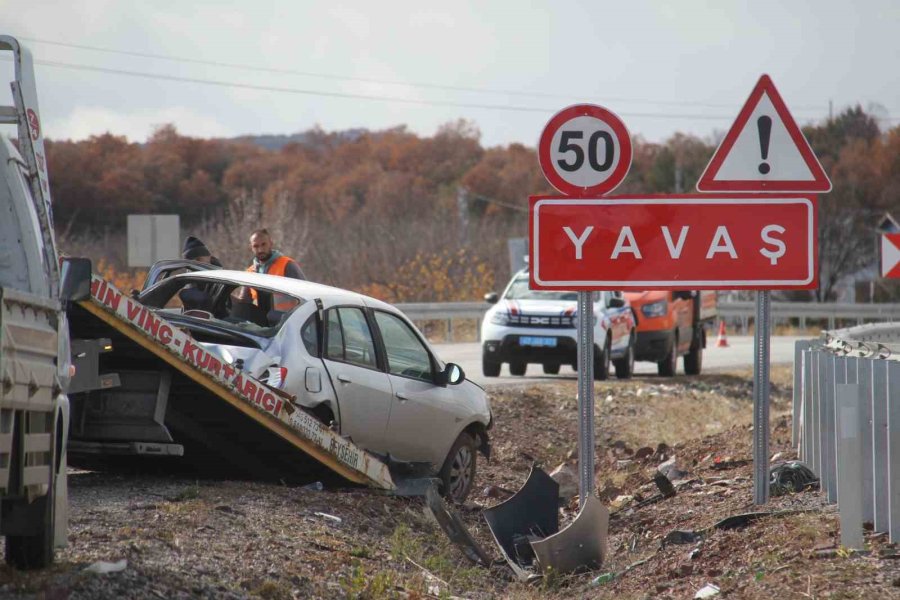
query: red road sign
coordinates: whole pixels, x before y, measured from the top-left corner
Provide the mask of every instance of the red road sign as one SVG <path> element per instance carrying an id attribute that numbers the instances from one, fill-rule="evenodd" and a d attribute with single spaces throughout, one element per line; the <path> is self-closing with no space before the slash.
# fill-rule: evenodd
<path id="1" fill-rule="evenodd" d="M 815 196 L 730 195 L 714 196 L 703 195 L 651 196 L 618 196 L 595 199 L 535 196 L 530 201 L 530 257 L 532 289 L 598 290 L 639 289 L 812 289 L 817 288 L 817 205 Z"/>
<path id="2" fill-rule="evenodd" d="M 900 278 L 900 233 L 887 233 L 882 235 L 881 254 L 881 274 L 883 278 Z"/>
<path id="3" fill-rule="evenodd" d="M 599 195 L 607 193 L 620 184 L 629 170 L 632 158 L 632 147 L 630 137 L 624 123 L 612 112 L 599 106 L 587 104 L 578 104 L 564 109 L 551 118 L 542 132 L 538 147 L 540 165 L 547 180 L 560 192 L 572 196 Z"/>
<path id="4" fill-rule="evenodd" d="M 763 74 L 697 183 L 697 190 L 703 192 L 827 192 L 831 190 L 831 184 L 814 153 L 790 113 L 770 78 Z"/>

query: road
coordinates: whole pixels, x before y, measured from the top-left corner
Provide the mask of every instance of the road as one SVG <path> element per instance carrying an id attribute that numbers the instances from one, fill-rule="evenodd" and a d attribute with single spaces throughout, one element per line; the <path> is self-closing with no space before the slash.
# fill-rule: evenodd
<path id="1" fill-rule="evenodd" d="M 557 376 L 543 374 L 541 366 L 536 364 L 530 364 L 524 377 L 510 376 L 507 363 L 503 365 L 500 378 L 488 378 L 483 376 L 481 366 L 481 345 L 476 343 L 435 344 L 435 349 L 442 360 L 459 364 L 463 369 L 469 379 L 483 386 L 489 385 L 569 379 L 573 380 L 577 379 L 577 373 L 571 367 L 563 366 Z M 705 349 L 703 359 L 703 371 L 709 371 L 753 366 L 753 336 L 729 336 L 729 347 L 719 348 L 714 346 L 714 339 L 710 339 L 710 345 Z M 771 338 L 771 363 L 792 363 L 795 341 L 808 338 L 785 336 Z M 638 375 L 657 375 L 656 363 L 645 362 L 636 362 L 636 371 Z M 683 361 L 679 361 L 679 373 L 683 373 Z"/>

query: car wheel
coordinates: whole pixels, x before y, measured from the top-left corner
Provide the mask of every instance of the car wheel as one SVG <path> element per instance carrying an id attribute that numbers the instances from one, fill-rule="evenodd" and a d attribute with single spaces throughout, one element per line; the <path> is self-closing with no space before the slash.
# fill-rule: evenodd
<path id="1" fill-rule="evenodd" d="M 631 378 L 634 372 L 634 365 L 635 361 L 634 350 L 634 344 L 635 342 L 634 335 L 633 332 L 629 339 L 629 341 L 625 356 L 619 359 L 614 362 L 616 377 L 619 379 L 626 379 Z"/>
<path id="2" fill-rule="evenodd" d="M 509 364 L 510 374 L 517 376 L 524 376 L 526 372 L 527 368 L 527 363 L 523 362 L 512 362 Z"/>
<path id="3" fill-rule="evenodd" d="M 690 352 L 684 356 L 684 370 L 687 375 L 699 375 L 702 369 L 703 347 L 703 341 L 701 336 L 695 343 L 695 347 Z"/>
<path id="4" fill-rule="evenodd" d="M 607 335 L 603 348 L 598 352 L 595 351 L 594 364 L 594 380 L 607 380 L 609 376 L 610 365 L 611 361 L 610 357 L 611 335 Z"/>
<path id="5" fill-rule="evenodd" d="M 496 377 L 500 375 L 501 367 L 501 363 L 488 360 L 486 357 L 483 357 L 482 362 L 482 367 L 483 375 L 487 377 Z"/>
<path id="6" fill-rule="evenodd" d="M 557 363 L 543 363 L 543 373 L 548 374 L 555 375 L 559 373 L 561 365 Z"/>
<path id="7" fill-rule="evenodd" d="M 665 376 L 670 377 L 675 375 L 677 370 L 678 350 L 678 336 L 675 332 L 672 345 L 668 354 L 663 360 L 658 362 L 658 372 L 660 376 Z"/>
<path id="8" fill-rule="evenodd" d="M 463 431 L 454 443 L 439 474 L 442 485 L 442 492 L 445 498 L 454 503 L 460 504 L 466 500 L 473 486 L 476 472 L 476 447 L 474 439 L 467 433 Z"/>

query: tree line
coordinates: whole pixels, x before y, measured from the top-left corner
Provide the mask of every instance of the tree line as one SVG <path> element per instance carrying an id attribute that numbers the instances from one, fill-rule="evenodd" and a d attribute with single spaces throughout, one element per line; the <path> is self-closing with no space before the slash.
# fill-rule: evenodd
<path id="1" fill-rule="evenodd" d="M 418 136 L 402 126 L 380 131 L 326 132 L 317 128 L 274 150 L 246 139 L 199 139 L 180 135 L 172 125 L 162 126 L 142 145 L 108 133 L 80 141 L 48 141 L 47 150 L 58 235 L 62 249 L 103 260 L 114 269 L 125 269 L 125 216 L 134 213 L 179 213 L 183 235 L 198 235 L 229 268 L 243 268 L 250 262 L 246 239 L 253 228 L 268 227 L 284 251 L 295 256 L 311 279 L 397 301 L 471 300 L 502 285 L 509 276 L 506 238 L 527 236 L 527 196 L 552 192 L 539 170 L 535 149 L 521 144 L 484 148 L 475 125 L 462 120 L 443 125 L 433 136 Z M 873 227 L 881 215 L 896 205 L 900 192 L 900 126 L 882 132 L 874 118 L 857 107 L 804 131 L 832 180 L 834 190 L 820 201 L 820 288 L 811 295 L 818 300 L 832 299 L 841 280 L 874 263 L 876 250 Z M 651 143 L 635 137 L 633 166 L 617 193 L 690 193 L 716 147 L 712 141 L 678 133 L 663 143 Z M 888 298 L 899 290 L 881 284 L 878 293 Z M 790 296 L 808 299 L 806 292 Z"/>

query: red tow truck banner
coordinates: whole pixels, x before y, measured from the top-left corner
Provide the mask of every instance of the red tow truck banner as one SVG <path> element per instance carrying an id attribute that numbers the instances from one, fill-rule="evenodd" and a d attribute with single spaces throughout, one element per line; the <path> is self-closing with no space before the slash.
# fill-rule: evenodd
<path id="1" fill-rule="evenodd" d="M 575 198 L 560 196 L 534 196 L 530 203 L 530 243 L 531 287 L 535 289 L 596 290 L 643 289 L 813 289 L 817 287 L 817 202 L 815 196 L 803 195 L 741 195 L 614 196 L 605 198 Z"/>

